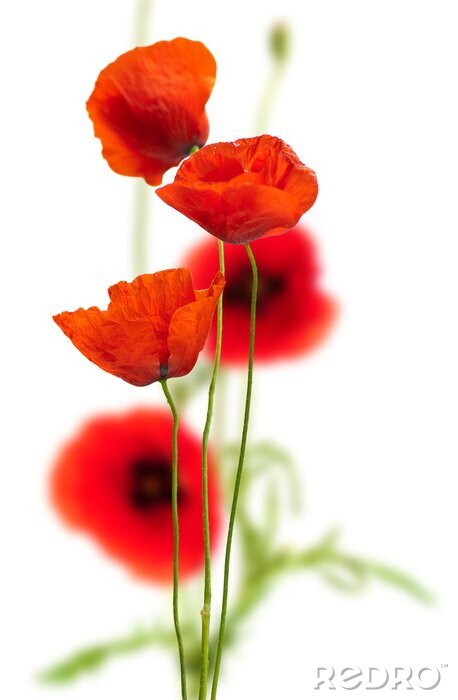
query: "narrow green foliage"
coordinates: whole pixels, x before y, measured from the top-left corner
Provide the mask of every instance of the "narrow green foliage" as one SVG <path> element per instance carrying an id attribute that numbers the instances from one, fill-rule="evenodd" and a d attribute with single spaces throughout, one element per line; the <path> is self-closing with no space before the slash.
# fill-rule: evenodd
<path id="1" fill-rule="evenodd" d="M 75 652 L 63 660 L 57 663 L 40 673 L 38 678 L 42 683 L 51 684 L 62 684 L 69 683 L 88 673 L 97 671 L 115 657 L 136 652 L 153 645 L 172 648 L 175 644 L 175 636 L 172 630 L 156 628 L 151 630 L 138 630 L 125 637 L 93 645 Z"/>

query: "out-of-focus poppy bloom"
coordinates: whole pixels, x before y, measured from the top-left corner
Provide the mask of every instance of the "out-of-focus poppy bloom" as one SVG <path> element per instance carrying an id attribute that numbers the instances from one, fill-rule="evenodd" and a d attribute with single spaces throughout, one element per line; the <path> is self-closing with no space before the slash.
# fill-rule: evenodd
<path id="1" fill-rule="evenodd" d="M 172 419 L 168 411 L 155 408 L 140 408 L 121 414 L 96 417 L 86 423 L 74 438 L 65 445 L 58 456 L 51 477 L 51 496 L 56 509 L 67 524 L 94 537 L 107 553 L 124 564 L 136 575 L 144 579 L 164 583 L 172 580 L 173 562 L 172 490 Z M 203 552 L 201 482 L 201 441 L 182 423 L 178 435 L 178 450 L 180 455 L 178 505 L 180 524 L 180 574 L 185 577 L 200 569 L 203 564 Z M 221 507 L 211 451 L 209 457 L 209 490 L 210 524 L 212 545 L 216 544 L 221 522 Z"/>
<path id="2" fill-rule="evenodd" d="M 312 350 L 323 341 L 335 319 L 337 308 L 335 301 L 319 288 L 319 269 L 314 241 L 302 226 L 298 226 L 286 235 L 276 239 L 268 238 L 253 242 L 252 249 L 257 261 L 259 276 L 259 283 L 256 325 L 256 347 L 255 360 L 260 361 L 272 361 L 290 357 L 300 356 Z M 224 325 L 221 360 L 227 364 L 246 363 L 248 354 L 250 323 L 250 309 L 252 278 L 251 266 L 243 248 L 239 246 L 227 246 L 225 251 L 226 273 L 226 285 L 223 299 Z M 217 243 L 209 238 L 195 247 L 187 257 L 186 263 L 198 284 L 205 284 L 218 261 Z M 215 345 L 216 329 L 214 325 L 210 333 L 208 348 L 213 353 Z"/>
<path id="3" fill-rule="evenodd" d="M 182 38 L 177 38 L 171 41 L 162 41 L 150 46 L 136 48 L 120 56 L 100 73 L 93 92 L 87 103 L 88 113 L 94 124 L 94 134 L 102 141 L 103 155 L 115 172 L 125 175 L 143 177 L 149 185 L 160 185 L 165 170 L 177 165 L 189 154 L 191 147 L 204 145 L 208 137 L 209 126 L 205 108 L 215 82 L 216 64 L 213 56 L 203 43 Z"/>
<path id="4" fill-rule="evenodd" d="M 312 206 L 317 196 L 318 188 L 315 172 L 302 164 L 292 149 L 282 139 L 265 135 L 260 137 L 243 139 L 234 142 L 210 144 L 194 154 L 181 165 L 173 182 L 157 190 L 157 194 L 165 202 L 197 223 L 210 233 L 223 241 L 236 244 L 247 243 L 260 237 L 284 233 L 295 225 L 303 214 Z"/>
<path id="5" fill-rule="evenodd" d="M 173 269 L 151 274 L 140 275 L 130 283 L 120 282 L 108 290 L 111 302 L 105 312 L 94 306 L 86 310 L 81 308 L 73 312 L 64 312 L 53 317 L 55 321 L 76 347 L 91 361 L 104 370 L 136 386 L 144 386 L 158 380 L 182 376 L 191 371 L 206 341 L 215 307 L 224 287 L 224 278 L 219 272 L 208 289 L 195 291 L 189 269 Z"/>

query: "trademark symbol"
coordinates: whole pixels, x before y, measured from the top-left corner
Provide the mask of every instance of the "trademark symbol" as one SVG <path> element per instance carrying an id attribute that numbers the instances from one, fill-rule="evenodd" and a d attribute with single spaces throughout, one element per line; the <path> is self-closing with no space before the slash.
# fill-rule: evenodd
<path id="1" fill-rule="evenodd" d="M 446 664 L 441 664 L 441 668 L 443 669 L 447 669 L 448 667 L 448 663 Z"/>

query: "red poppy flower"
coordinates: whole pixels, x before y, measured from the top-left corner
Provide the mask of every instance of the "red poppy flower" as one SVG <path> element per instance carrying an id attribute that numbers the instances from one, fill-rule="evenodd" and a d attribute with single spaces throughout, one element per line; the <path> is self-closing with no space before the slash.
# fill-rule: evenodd
<path id="1" fill-rule="evenodd" d="M 224 287 L 224 277 L 218 272 L 209 289 L 197 291 L 193 290 L 191 274 L 187 269 L 173 269 L 151 274 L 140 275 L 130 283 L 120 282 L 108 289 L 111 302 L 105 312 L 94 306 L 86 310 L 81 308 L 74 312 L 64 312 L 53 317 L 55 321 L 76 347 L 91 361 L 104 370 L 136 386 L 144 386 L 161 379 L 183 376 L 192 370 L 206 341 L 215 307 Z"/>
<path id="2" fill-rule="evenodd" d="M 157 190 L 157 194 L 165 202 L 197 223 L 214 236 L 228 243 L 247 243 L 260 237 L 284 233 L 295 225 L 303 214 L 312 206 L 317 196 L 318 188 L 315 173 L 301 162 L 291 148 L 280 139 L 266 135 L 255 138 L 241 139 L 235 142 L 210 144 L 194 154 L 181 165 L 176 175 L 174 182 Z"/>
<path id="3" fill-rule="evenodd" d="M 301 355 L 315 348 L 326 336 L 335 319 L 337 306 L 334 300 L 327 294 L 319 289 L 319 270 L 314 242 L 305 229 L 299 226 L 277 240 L 268 238 L 253 242 L 252 247 L 258 265 L 259 281 L 256 326 L 256 346 L 255 357 L 257 361 L 272 361 Z M 225 246 L 226 284 L 223 300 L 224 318 L 221 362 L 232 364 L 246 363 L 249 343 L 250 311 L 252 276 L 250 263 L 244 249 L 239 246 Z M 208 280 L 218 260 L 217 242 L 207 239 L 194 248 L 188 256 L 186 262 L 198 283 L 203 284 Z M 214 352 L 216 330 L 214 325 L 209 336 L 209 348 Z"/>
<path id="4" fill-rule="evenodd" d="M 208 137 L 209 126 L 205 108 L 215 82 L 216 64 L 213 56 L 203 43 L 182 38 L 177 38 L 171 41 L 162 41 L 150 46 L 136 48 L 120 56 L 100 73 L 93 92 L 87 103 L 88 113 L 94 124 L 94 133 L 102 142 L 104 157 L 115 172 L 125 175 L 143 177 L 149 185 L 159 185 L 165 171 L 176 165 L 187 156 L 193 145 L 201 146 L 205 144 Z"/>
<path id="5" fill-rule="evenodd" d="M 87 422 L 73 439 L 66 444 L 58 456 L 51 476 L 51 496 L 56 509 L 68 525 L 93 537 L 107 553 L 124 564 L 138 577 L 158 582 L 167 582 L 172 579 L 173 565 L 173 534 L 171 497 L 172 419 L 168 411 L 155 408 L 141 408 L 122 414 L 96 417 Z M 203 552 L 201 484 L 201 442 L 181 423 L 178 436 L 179 470 L 178 507 L 180 523 L 180 574 L 185 577 L 199 570 L 203 564 Z M 217 542 L 221 521 L 220 497 L 214 470 L 213 456 L 209 454 L 209 488 L 210 522 L 212 546 Z"/>

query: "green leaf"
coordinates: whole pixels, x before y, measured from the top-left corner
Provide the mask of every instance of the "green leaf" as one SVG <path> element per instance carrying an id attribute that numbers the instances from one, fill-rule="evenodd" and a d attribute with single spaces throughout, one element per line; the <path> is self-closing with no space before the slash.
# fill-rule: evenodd
<path id="1" fill-rule="evenodd" d="M 65 659 L 53 665 L 39 674 L 38 680 L 47 684 L 61 684 L 68 683 L 87 673 L 95 672 L 114 657 L 135 652 L 152 645 L 170 646 L 176 642 L 172 631 L 158 628 L 150 630 L 138 630 L 126 637 L 90 646 L 75 652 Z"/>
<path id="2" fill-rule="evenodd" d="M 416 579 L 406 572 L 387 564 L 344 553 L 339 550 L 338 543 L 339 533 L 336 529 L 329 533 L 316 545 L 301 551 L 286 551 L 280 552 L 270 562 L 270 570 L 274 569 L 278 573 L 293 569 L 306 569 L 315 568 L 325 579 L 332 586 L 346 593 L 358 593 L 372 580 L 378 580 L 395 588 L 424 604 L 431 604 L 435 601 L 432 593 Z"/>
<path id="3" fill-rule="evenodd" d="M 269 472 L 277 470 L 286 477 L 288 485 L 290 501 L 292 510 L 298 512 L 301 506 L 301 489 L 296 466 L 290 454 L 284 448 L 270 441 L 263 441 L 249 446 L 246 453 L 244 474 L 242 484 L 242 489 L 245 496 L 256 479 L 261 478 Z M 231 481 L 228 486 L 230 492 L 232 488 L 233 470 L 233 462 L 238 458 L 239 445 L 235 443 L 227 443 L 221 452 Z"/>
<path id="4" fill-rule="evenodd" d="M 432 593 L 413 577 L 405 572 L 389 565 L 373 561 L 361 559 L 357 559 L 354 557 L 346 557 L 349 562 L 357 562 L 361 568 L 366 574 L 398 589 L 410 596 L 425 604 L 433 604 L 435 599 Z"/>
<path id="5" fill-rule="evenodd" d="M 354 593 L 359 591 L 374 578 L 382 582 L 400 590 L 411 597 L 424 604 L 430 604 L 434 603 L 434 597 L 430 591 L 411 575 L 390 565 L 339 551 L 335 540 L 327 550 L 315 550 L 318 557 L 321 572 L 329 584 L 343 591 Z"/>

